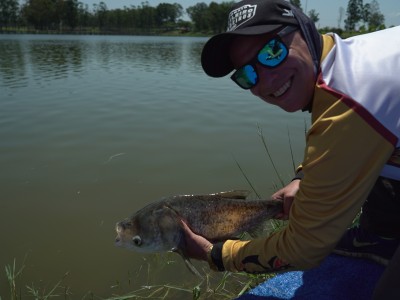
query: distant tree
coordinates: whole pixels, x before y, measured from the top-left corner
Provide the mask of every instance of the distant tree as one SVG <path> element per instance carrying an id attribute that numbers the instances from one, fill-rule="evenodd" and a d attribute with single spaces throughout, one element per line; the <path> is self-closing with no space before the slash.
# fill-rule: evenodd
<path id="1" fill-rule="evenodd" d="M 63 22 L 72 29 L 74 29 L 78 24 L 78 1 L 76 0 L 64 0 L 63 13 Z"/>
<path id="2" fill-rule="evenodd" d="M 108 18 L 107 17 L 108 22 L 108 26 L 111 28 L 123 29 L 124 25 L 124 17 L 123 19 L 124 11 L 121 9 L 115 9 L 107 12 Z"/>
<path id="3" fill-rule="evenodd" d="M 92 18 L 92 17 L 89 11 L 89 6 L 88 4 L 84 4 L 81 2 L 78 3 L 77 14 L 77 22 L 80 27 L 86 27 L 91 25 L 90 22 Z"/>
<path id="4" fill-rule="evenodd" d="M 105 2 L 102 1 L 98 4 L 93 4 L 93 8 L 95 16 L 97 20 L 97 26 L 101 29 L 106 27 L 107 23 L 108 14 L 107 13 L 107 6 Z"/>
<path id="5" fill-rule="evenodd" d="M 299 0 L 290 0 L 290 3 L 295 6 L 302 10 L 301 3 L 301 1 Z"/>
<path id="6" fill-rule="evenodd" d="M 368 24 L 368 30 L 371 31 L 375 30 L 379 28 L 384 28 L 385 17 L 384 16 L 381 12 L 379 7 L 379 3 L 375 0 L 374 0 L 369 4 L 364 6 L 364 22 Z"/>
<path id="7" fill-rule="evenodd" d="M 371 4 L 367 3 L 363 5 L 362 10 L 362 20 L 364 23 L 364 24 L 368 23 L 370 12 L 370 5 Z"/>
<path id="8" fill-rule="evenodd" d="M 201 31 L 205 32 L 209 30 L 208 4 L 201 2 L 199 3 L 198 3 L 193 6 L 187 8 L 186 11 L 189 16 L 194 24 L 194 30 L 197 31 L 201 32 Z"/>
<path id="9" fill-rule="evenodd" d="M 311 9 L 308 13 L 308 15 L 313 22 L 316 23 L 320 20 L 319 17 L 319 13 L 317 13 L 315 9 Z"/>
<path id="10" fill-rule="evenodd" d="M 0 30 L 2 27 L 6 27 L 12 24 L 15 25 L 17 21 L 19 4 L 17 0 L 0 0 Z"/>
<path id="11" fill-rule="evenodd" d="M 183 9 L 181 5 L 177 3 L 172 4 L 168 3 L 160 3 L 156 8 L 156 15 L 157 25 L 161 26 L 163 24 L 168 22 L 174 24 L 176 23 L 177 19 L 181 17 L 183 13 Z"/>
<path id="12" fill-rule="evenodd" d="M 125 8 L 125 10 L 127 14 L 127 23 L 129 24 L 128 26 L 132 28 L 137 27 L 139 27 L 139 17 L 138 15 L 139 13 L 135 6 L 131 6 L 131 8 Z"/>
<path id="13" fill-rule="evenodd" d="M 187 21 L 180 19 L 177 22 L 177 26 L 180 28 L 181 32 L 186 32 L 190 31 L 192 26 L 192 22 L 191 21 Z"/>
<path id="14" fill-rule="evenodd" d="M 137 8 L 138 26 L 139 28 L 150 29 L 155 27 L 156 25 L 156 8 L 150 6 L 148 1 L 142 2 L 142 5 Z"/>
<path id="15" fill-rule="evenodd" d="M 355 31 L 357 23 L 363 19 L 363 1 L 361 0 L 349 0 L 346 13 L 347 17 L 345 20 L 345 29 L 348 31 Z"/>
<path id="16" fill-rule="evenodd" d="M 50 0 L 27 0 L 23 7 L 24 16 L 29 24 L 33 25 L 37 29 L 41 29 L 41 30 L 53 28 L 58 21 L 55 16 L 55 8 L 54 1 Z"/>
<path id="17" fill-rule="evenodd" d="M 62 0 L 52 0 L 52 9 L 53 27 L 56 28 L 56 25 L 61 32 L 63 24 L 64 5 L 64 1 Z"/>
<path id="18" fill-rule="evenodd" d="M 232 6 L 232 2 L 223 2 L 219 4 L 215 2 L 211 2 L 208 9 L 208 13 L 209 19 L 210 19 L 209 24 L 213 33 L 220 33 L 226 30 L 227 26 L 227 21 L 229 12 Z"/>

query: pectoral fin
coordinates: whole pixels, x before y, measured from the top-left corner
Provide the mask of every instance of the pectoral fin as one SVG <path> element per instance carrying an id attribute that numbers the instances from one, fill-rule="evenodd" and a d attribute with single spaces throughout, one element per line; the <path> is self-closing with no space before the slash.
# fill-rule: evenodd
<path id="1" fill-rule="evenodd" d="M 162 209 L 162 213 L 158 221 L 159 223 L 159 227 L 163 229 L 162 234 L 164 237 L 169 235 L 170 241 L 174 246 L 170 251 L 178 253 L 183 259 L 187 267 L 192 273 L 201 278 L 203 278 L 202 276 L 194 266 L 186 254 L 186 242 L 185 242 L 183 230 L 179 224 L 180 219 L 179 215 L 175 210 L 165 204 Z"/>
<path id="2" fill-rule="evenodd" d="M 170 251 L 178 253 L 183 259 L 187 267 L 194 275 L 198 276 L 198 277 L 203 279 L 203 277 L 195 267 L 190 260 L 185 254 L 183 250 L 179 248 L 174 248 Z"/>

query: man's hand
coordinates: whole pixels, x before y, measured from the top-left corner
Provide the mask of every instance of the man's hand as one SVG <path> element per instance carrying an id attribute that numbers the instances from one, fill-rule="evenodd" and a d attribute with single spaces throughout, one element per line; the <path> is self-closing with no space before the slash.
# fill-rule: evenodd
<path id="1" fill-rule="evenodd" d="M 182 219 L 181 221 L 181 226 L 184 232 L 184 235 L 186 247 L 186 253 L 189 257 L 190 258 L 207 261 L 207 252 L 213 244 L 203 237 L 194 233 L 189 227 Z"/>
<path id="2" fill-rule="evenodd" d="M 271 196 L 273 200 L 274 199 L 279 200 L 283 200 L 283 213 L 276 216 L 276 218 L 281 219 L 288 219 L 291 206 L 293 201 L 296 194 L 299 189 L 300 181 L 302 180 L 298 179 L 295 179 L 286 186 L 275 193 Z"/>

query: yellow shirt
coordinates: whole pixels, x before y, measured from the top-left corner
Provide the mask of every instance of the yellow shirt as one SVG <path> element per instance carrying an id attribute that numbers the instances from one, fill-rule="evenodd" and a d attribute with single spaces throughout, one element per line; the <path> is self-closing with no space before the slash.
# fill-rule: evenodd
<path id="1" fill-rule="evenodd" d="M 253 273 L 274 271 L 287 268 L 305 269 L 317 266 L 333 249 L 360 209 L 383 168 L 391 158 L 395 158 L 395 150 L 399 142 L 395 130 L 386 130 L 375 120 L 369 123 L 368 114 L 355 102 L 355 107 L 348 103 L 354 100 L 330 88 L 325 79 L 331 79 L 329 72 L 326 78 L 323 68 L 316 83 L 312 109 L 312 124 L 306 138 L 306 148 L 301 168 L 304 174 L 299 190 L 291 207 L 288 226 L 270 236 L 247 241 L 229 240 L 224 243 L 222 250 L 222 258 L 225 269 L 229 271 L 244 271 Z M 324 60 L 336 45 L 334 35 L 323 35 L 322 69 Z M 396 104 L 399 109 L 394 117 L 399 119 L 400 106 Z"/>

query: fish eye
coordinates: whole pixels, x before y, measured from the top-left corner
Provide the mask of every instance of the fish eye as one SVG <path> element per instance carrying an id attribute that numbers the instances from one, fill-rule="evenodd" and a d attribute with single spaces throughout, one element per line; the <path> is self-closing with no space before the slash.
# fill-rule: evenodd
<path id="1" fill-rule="evenodd" d="M 142 240 L 141 240 L 140 236 L 136 235 L 138 236 L 134 236 L 132 239 L 133 243 L 137 246 L 140 246 L 142 244 Z"/>

